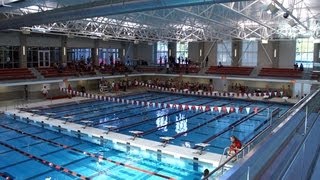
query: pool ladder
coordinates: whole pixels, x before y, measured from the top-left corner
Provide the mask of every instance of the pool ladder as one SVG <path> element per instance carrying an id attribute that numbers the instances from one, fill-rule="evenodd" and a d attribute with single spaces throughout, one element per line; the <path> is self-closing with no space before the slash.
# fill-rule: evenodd
<path id="1" fill-rule="evenodd" d="M 223 154 L 221 155 L 218 166 L 222 163 L 222 160 L 225 155 L 227 159 L 227 154 L 226 153 L 229 149 L 229 147 L 225 147 L 227 148 L 224 148 Z"/>

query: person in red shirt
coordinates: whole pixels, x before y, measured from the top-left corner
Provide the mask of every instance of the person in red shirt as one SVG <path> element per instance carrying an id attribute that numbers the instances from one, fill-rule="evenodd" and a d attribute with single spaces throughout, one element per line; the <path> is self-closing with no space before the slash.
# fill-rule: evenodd
<path id="1" fill-rule="evenodd" d="M 230 138 L 231 144 L 229 148 L 228 155 L 231 156 L 235 154 L 242 148 L 242 144 L 240 140 L 236 137 L 235 136 L 231 136 Z M 236 160 L 235 158 L 234 161 Z"/>

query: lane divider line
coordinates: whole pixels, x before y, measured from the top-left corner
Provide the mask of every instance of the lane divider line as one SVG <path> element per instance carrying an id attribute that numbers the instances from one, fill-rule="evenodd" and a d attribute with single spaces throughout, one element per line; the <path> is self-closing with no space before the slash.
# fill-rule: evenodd
<path id="1" fill-rule="evenodd" d="M 103 156 L 98 155 L 84 151 L 62 144 L 49 140 L 36 136 L 33 135 L 7 126 L 3 125 L 0 124 L 1 127 L 12 130 L 19 133 L 29 136 L 33 138 L 47 142 L 63 148 L 65 149 L 69 149 L 76 152 L 86 155 L 101 161 L 102 160 L 104 160 L 112 163 L 118 165 L 125 167 L 142 172 L 148 174 L 160 177 L 166 179 L 173 180 L 173 178 L 154 172 L 146 170 L 141 168 L 135 167 L 131 165 L 119 162 L 109 159 Z M 22 154 L 26 153 L 18 149 L 16 150 L 22 152 Z M 27 156 L 34 156 L 32 155 L 27 153 Z M 15 148 L 10 146 L 12 150 L 12 148 L 17 149 Z M 1 142 L 0 142 L 0 144 L 5 144 Z M 79 177 L 81 176 L 76 175 Z M 45 159 L 44 161 L 46 162 Z"/>

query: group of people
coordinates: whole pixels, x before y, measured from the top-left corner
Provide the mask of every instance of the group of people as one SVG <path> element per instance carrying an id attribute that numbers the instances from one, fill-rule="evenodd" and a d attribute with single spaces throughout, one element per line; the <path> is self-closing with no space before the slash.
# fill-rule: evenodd
<path id="1" fill-rule="evenodd" d="M 147 82 L 148 84 L 157 86 L 161 87 L 170 88 L 174 88 L 179 90 L 183 90 L 187 89 L 190 91 L 197 91 L 201 90 L 206 91 L 213 91 L 214 89 L 213 83 L 208 82 L 208 83 L 190 82 L 189 81 L 185 82 L 183 80 L 179 79 L 171 79 L 167 80 L 165 79 L 161 80 L 157 78 L 153 80 L 149 79 Z"/>
<path id="2" fill-rule="evenodd" d="M 299 67 L 297 62 L 296 64 L 295 62 L 294 67 L 294 69 L 297 70 L 304 71 L 304 67 L 302 63 L 301 62 Z"/>
<path id="3" fill-rule="evenodd" d="M 67 67 L 67 63 L 58 63 L 54 62 L 52 65 L 52 67 L 56 69 L 59 73 L 62 73 Z"/>
<path id="4" fill-rule="evenodd" d="M 116 80 L 110 81 L 105 80 L 107 79 L 101 79 L 99 83 L 99 87 L 101 90 L 101 91 L 105 90 L 109 92 L 118 92 L 120 90 L 125 91 L 129 88 L 135 87 L 138 86 L 138 82 L 139 83 L 137 79 L 131 80 L 124 79 L 115 81 Z"/>

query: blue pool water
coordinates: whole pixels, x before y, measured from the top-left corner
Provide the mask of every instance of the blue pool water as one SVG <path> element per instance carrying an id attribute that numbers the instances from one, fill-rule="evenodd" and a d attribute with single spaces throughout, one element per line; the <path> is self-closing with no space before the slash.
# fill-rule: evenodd
<path id="1" fill-rule="evenodd" d="M 15 120 L 11 117 L 0 114 L 0 179 L 4 179 L 1 175 L 5 175 L 10 176 L 17 180 L 43 180 L 49 176 L 53 180 L 57 180 L 80 179 L 77 174 L 90 179 L 99 179 L 103 180 L 110 179 L 124 180 L 131 179 L 199 179 L 206 167 L 210 169 L 214 168 L 210 165 L 189 160 L 176 159 L 168 155 L 159 154 L 149 151 L 142 151 L 137 148 L 131 148 L 121 151 L 109 148 L 107 143 L 102 146 L 95 144 L 73 137 Z M 57 166 L 68 169 L 67 173 L 56 169 Z M 100 156 L 106 159 L 100 160 L 95 156 Z M 92 104 L 103 105 L 99 101 Z M 88 153 L 95 154 L 94 158 Z"/>
<path id="2" fill-rule="evenodd" d="M 174 137 L 170 144 L 192 148 L 196 148 L 195 144 L 200 143 L 208 143 L 211 145 L 205 150 L 214 153 L 222 153 L 225 147 L 229 146 L 230 142 L 229 137 L 233 135 L 237 136 L 243 143 L 247 142 L 266 126 L 272 120 L 267 116 L 276 109 L 280 110 L 279 115 L 283 114 L 291 105 L 266 102 L 236 100 L 232 99 L 223 99 L 219 98 L 181 95 L 165 93 L 151 92 L 125 96 L 124 99 L 133 100 L 178 104 L 238 107 L 251 107 L 251 113 L 249 114 L 244 110 L 238 113 L 234 112 L 229 113 L 223 112 L 210 112 L 183 110 L 136 105 L 122 103 L 102 101 L 90 101 L 59 105 L 42 108 L 39 114 L 46 115 L 46 113 L 55 113 L 52 118 L 63 119 L 67 116 L 73 117 L 65 120 L 86 125 L 91 122 L 89 126 L 104 129 L 108 126 L 115 126 L 114 131 L 124 134 L 131 135 L 130 131 L 135 130 L 144 131 L 142 138 L 157 141 L 161 141 L 160 136 L 167 136 Z M 259 112 L 255 114 L 252 109 L 259 107 Z"/>

